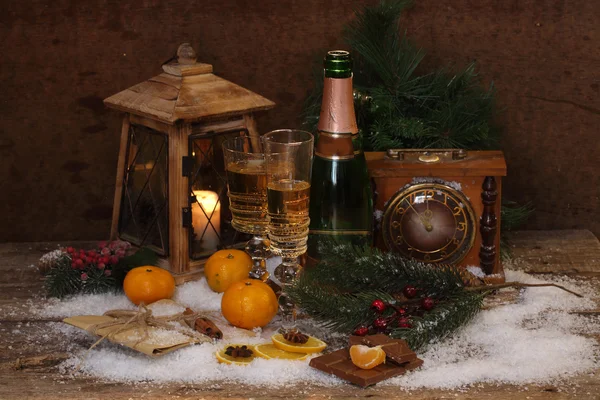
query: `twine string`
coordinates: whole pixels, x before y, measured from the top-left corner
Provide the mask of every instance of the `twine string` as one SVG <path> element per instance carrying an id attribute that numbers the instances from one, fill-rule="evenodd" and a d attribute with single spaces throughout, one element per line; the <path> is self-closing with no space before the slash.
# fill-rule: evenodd
<path id="1" fill-rule="evenodd" d="M 82 359 L 76 368 L 78 371 L 83 362 L 87 357 L 92 349 L 106 339 L 112 340 L 119 334 L 133 328 L 137 328 L 143 331 L 143 335 L 131 347 L 135 349 L 138 344 L 149 338 L 150 334 L 149 327 L 155 327 L 175 331 L 191 338 L 193 343 L 199 343 L 212 341 L 211 338 L 193 329 L 184 329 L 181 325 L 186 326 L 188 321 L 194 321 L 202 315 L 195 313 L 189 314 L 179 313 L 171 315 L 157 317 L 152 315 L 152 310 L 142 303 L 137 310 L 110 310 L 102 314 L 115 319 L 97 324 L 92 325 L 85 330 L 101 337 L 88 348 Z M 111 329 L 103 335 L 98 334 L 99 330 L 119 326 L 115 329 Z M 175 322 L 179 324 L 171 324 Z"/>

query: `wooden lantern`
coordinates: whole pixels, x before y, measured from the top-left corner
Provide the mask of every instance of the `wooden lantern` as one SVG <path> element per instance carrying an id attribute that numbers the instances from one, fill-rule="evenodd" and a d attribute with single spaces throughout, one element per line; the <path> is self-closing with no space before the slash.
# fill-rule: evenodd
<path id="1" fill-rule="evenodd" d="M 212 65 L 196 62 L 196 54 L 189 44 L 179 46 L 177 61 L 162 66 L 163 73 L 105 99 L 104 103 L 109 107 L 125 112 L 122 125 L 111 233 L 111 239 L 121 238 L 137 246 L 148 246 L 161 256 L 162 266 L 170 269 L 179 283 L 198 277 L 207 258 L 219 248 L 233 245 L 246 239 L 235 232 L 230 224 L 222 145 L 223 141 L 232 136 L 248 135 L 255 140 L 260 140 L 252 113 L 274 107 L 273 102 L 233 83 L 214 75 Z"/>
<path id="2" fill-rule="evenodd" d="M 443 263 L 464 266 L 479 266 L 490 280 L 504 281 L 504 275 L 500 257 L 500 234 L 501 178 L 506 175 L 506 164 L 502 151 L 470 151 L 446 149 L 400 150 L 366 153 L 368 167 L 376 195 L 375 207 L 381 217 L 375 235 L 376 245 L 428 263 Z"/>

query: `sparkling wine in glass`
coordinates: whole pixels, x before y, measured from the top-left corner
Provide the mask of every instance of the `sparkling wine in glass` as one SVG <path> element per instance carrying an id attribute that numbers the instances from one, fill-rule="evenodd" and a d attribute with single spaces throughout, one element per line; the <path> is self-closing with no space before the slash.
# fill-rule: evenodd
<path id="1" fill-rule="evenodd" d="M 306 252 L 309 227 L 309 204 L 313 151 L 313 136 L 309 132 L 285 129 L 269 132 L 262 137 L 267 169 L 267 195 L 269 222 L 269 238 L 271 242 L 271 251 L 282 257 L 282 262 L 275 270 L 275 274 L 282 286 L 282 292 L 279 298 L 279 305 L 282 316 L 282 331 L 296 330 L 296 318 L 295 305 L 287 293 L 287 289 L 297 277 L 301 270 L 297 258 Z"/>
<path id="2" fill-rule="evenodd" d="M 267 189 L 266 166 L 264 155 L 254 144 L 259 142 L 255 142 L 247 137 L 236 137 L 226 141 L 223 146 L 228 186 L 229 207 L 232 215 L 232 225 L 237 231 L 253 235 L 252 239 L 247 242 L 245 249 L 250 255 L 253 260 L 253 267 L 250 273 L 251 278 L 265 280 L 269 277 L 266 268 L 266 259 L 270 254 L 269 241 L 267 237 L 268 227 L 267 204 Z"/>

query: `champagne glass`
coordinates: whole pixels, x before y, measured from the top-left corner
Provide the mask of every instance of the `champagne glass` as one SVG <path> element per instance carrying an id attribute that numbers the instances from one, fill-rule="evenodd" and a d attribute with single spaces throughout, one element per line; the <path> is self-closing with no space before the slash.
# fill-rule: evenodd
<path id="1" fill-rule="evenodd" d="M 266 267 L 266 260 L 270 255 L 269 242 L 267 238 L 268 227 L 267 204 L 267 187 L 265 158 L 260 148 L 260 140 L 253 141 L 248 137 L 235 137 L 223 142 L 223 150 L 226 169 L 230 207 L 233 228 L 240 232 L 253 235 L 252 239 L 247 242 L 245 249 L 253 260 L 253 267 L 248 277 L 265 281 L 269 276 Z"/>
<path id="2" fill-rule="evenodd" d="M 287 293 L 287 289 L 293 282 L 301 271 L 297 258 L 306 252 L 309 227 L 309 201 L 313 151 L 313 136 L 308 132 L 297 130 L 284 129 L 270 132 L 262 136 L 267 172 L 267 190 L 269 225 L 268 229 L 272 253 L 282 256 L 282 262 L 275 270 L 275 274 L 282 286 L 282 292 L 279 298 L 279 306 L 282 316 L 282 325 L 281 330 L 285 332 L 296 329 L 296 314 L 295 305 Z"/>

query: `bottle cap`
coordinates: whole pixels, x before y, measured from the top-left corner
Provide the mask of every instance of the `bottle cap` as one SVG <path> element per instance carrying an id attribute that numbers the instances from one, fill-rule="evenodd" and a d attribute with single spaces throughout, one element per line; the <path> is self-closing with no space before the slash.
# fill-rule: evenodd
<path id="1" fill-rule="evenodd" d="M 328 52 L 324 60 L 325 77 L 336 78 L 348 78 L 352 76 L 352 59 L 349 52 L 344 50 L 334 50 Z"/>

